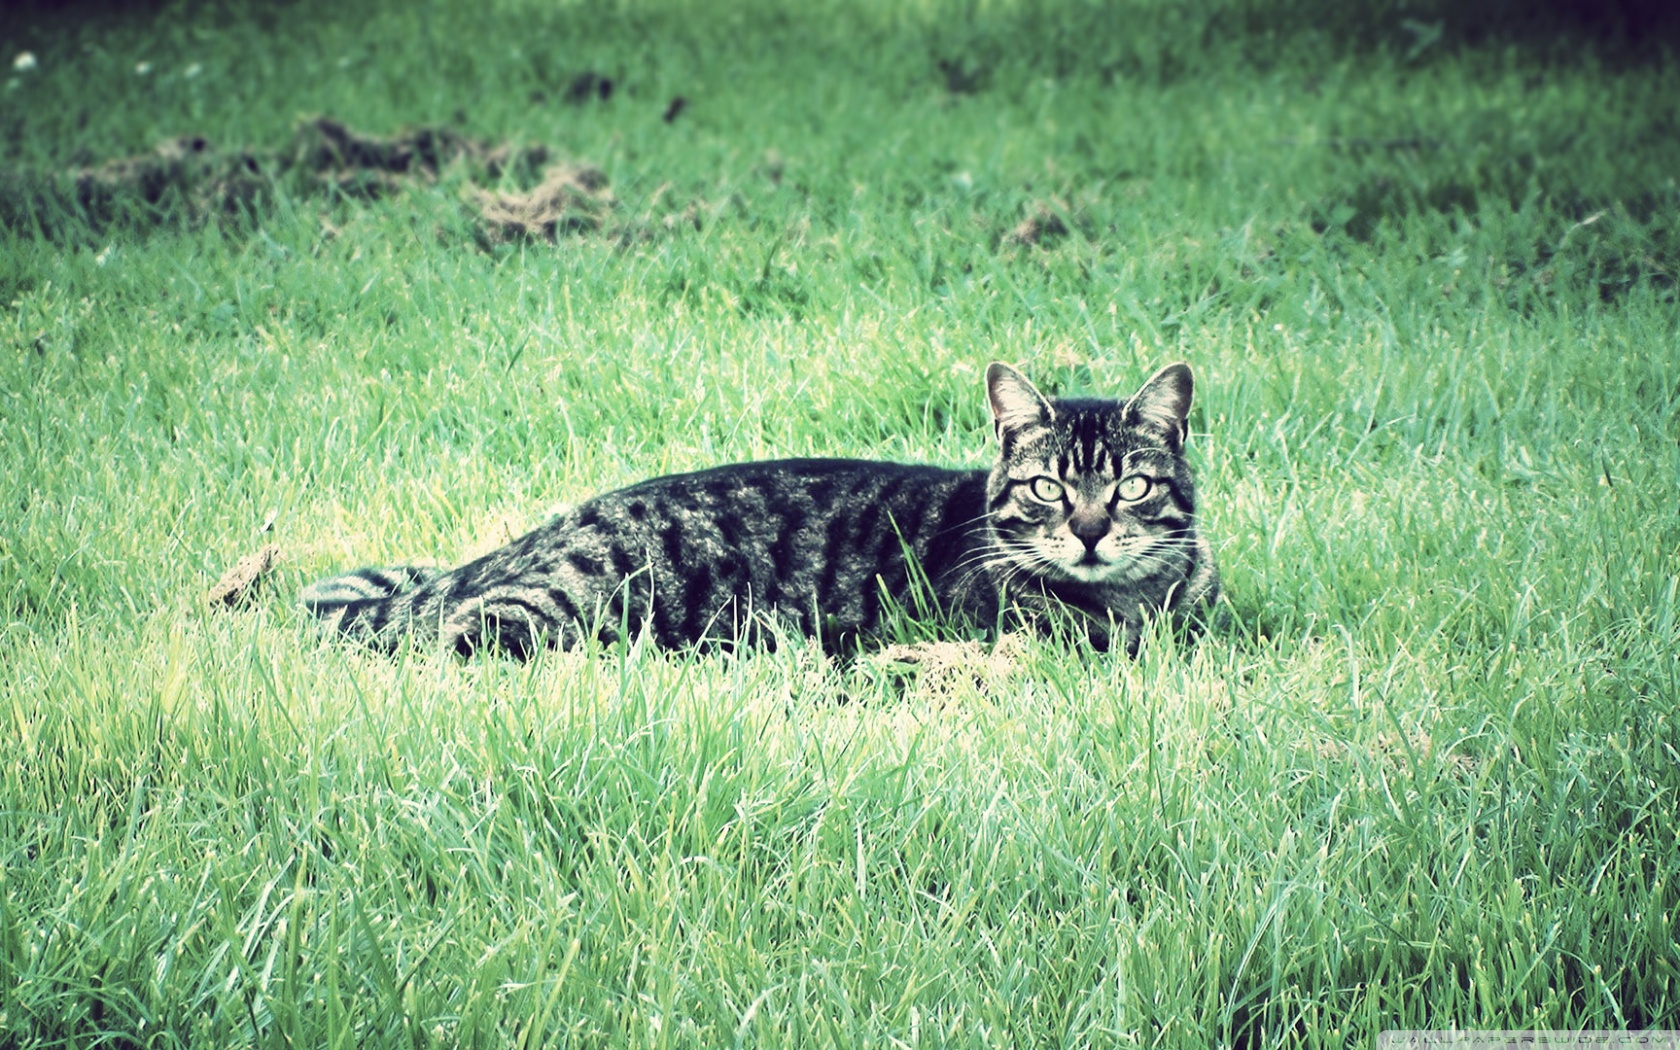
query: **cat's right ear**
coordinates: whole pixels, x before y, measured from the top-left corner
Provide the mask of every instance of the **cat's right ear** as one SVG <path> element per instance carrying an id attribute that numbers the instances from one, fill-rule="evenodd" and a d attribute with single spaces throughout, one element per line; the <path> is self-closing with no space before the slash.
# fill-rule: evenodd
<path id="1" fill-rule="evenodd" d="M 987 391 L 997 437 L 1002 442 L 1005 434 L 1033 427 L 1048 427 L 1054 419 L 1054 411 L 1051 405 L 1019 371 L 1000 361 L 989 365 L 986 374 Z"/>

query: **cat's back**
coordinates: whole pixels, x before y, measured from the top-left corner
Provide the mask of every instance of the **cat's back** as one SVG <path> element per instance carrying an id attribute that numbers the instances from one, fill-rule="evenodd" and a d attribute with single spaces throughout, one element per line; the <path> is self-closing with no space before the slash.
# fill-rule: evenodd
<path id="1" fill-rule="evenodd" d="M 683 563 L 696 551 L 718 557 L 730 551 L 771 558 L 767 567 L 787 575 L 815 558 L 825 565 L 852 556 L 878 553 L 888 537 L 901 537 L 919 549 L 916 536 L 931 541 L 978 514 L 984 490 L 984 472 L 866 460 L 806 458 L 751 462 L 653 478 L 591 499 L 564 516 L 555 528 L 576 535 L 627 536 L 644 543 L 651 538 L 674 563 Z"/>
<path id="2" fill-rule="evenodd" d="M 744 463 L 652 478 L 581 502 L 510 546 L 452 573 L 451 588 L 464 593 L 482 593 L 510 583 L 566 593 L 575 608 L 632 606 L 632 619 L 647 618 L 661 643 L 680 644 L 713 634 L 747 608 L 775 608 L 810 631 L 809 615 L 816 609 L 848 629 L 867 629 L 878 620 L 882 593 L 901 594 L 915 575 L 940 576 L 971 552 L 983 513 L 985 472 L 852 459 L 784 459 Z"/>
<path id="3" fill-rule="evenodd" d="M 659 476 L 595 497 L 590 503 L 602 506 L 667 504 L 674 507 L 715 506 L 754 496 L 813 505 L 838 512 L 881 502 L 908 504 L 936 497 L 965 483 L 983 482 L 984 472 L 895 462 L 837 458 L 793 458 L 738 463 L 691 472 Z"/>

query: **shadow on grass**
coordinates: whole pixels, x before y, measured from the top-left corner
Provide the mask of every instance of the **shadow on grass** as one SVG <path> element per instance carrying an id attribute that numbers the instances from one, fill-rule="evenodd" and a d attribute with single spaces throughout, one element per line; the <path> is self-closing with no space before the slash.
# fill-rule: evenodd
<path id="1" fill-rule="evenodd" d="M 1384 0 L 1349 3 L 1334 0 L 1247 0 L 1233 4 L 1214 19 L 1228 23 L 1231 36 L 1258 37 L 1310 33 L 1323 35 L 1343 51 L 1357 52 L 1392 46 L 1414 59 L 1426 58 L 1435 48 L 1445 53 L 1464 48 L 1523 46 L 1561 59 L 1593 52 L 1601 59 L 1644 61 L 1663 60 L 1666 46 L 1680 41 L 1680 8 L 1667 0 Z"/>
<path id="2" fill-rule="evenodd" d="M 1015 3 L 978 8 L 964 0 L 936 0 L 921 13 L 951 47 L 935 57 L 934 68 L 953 94 L 973 94 L 989 86 L 991 65 L 982 54 L 964 54 L 963 43 L 992 45 L 1020 56 L 1056 59 L 1056 66 L 1100 64 L 1112 41 L 1177 53 L 1179 58 L 1156 72 L 1192 72 L 1194 51 L 1234 42 L 1261 63 L 1277 40 L 1306 35 L 1330 43 L 1332 55 L 1388 48 L 1419 60 L 1465 48 L 1519 46 L 1562 59 L 1589 53 L 1608 61 L 1662 61 L 1680 40 L 1680 6 L 1669 0 L 1202 0 L 1111 0 L 1094 3 Z M 230 21 L 247 19 L 276 34 L 311 18 L 312 0 L 252 5 L 212 0 L 18 0 L 0 14 L 0 30 L 28 25 L 153 19 Z M 691 0 L 656 0 L 619 15 L 642 32 L 662 29 L 677 37 L 702 35 Z M 737 0 L 729 6 L 771 36 L 809 31 L 776 0 Z M 835 20 L 837 25 L 883 20 L 909 29 L 914 20 L 889 5 L 873 10 L 864 2 Z M 554 14 L 557 19 L 612 17 L 592 8 L 580 15 Z M 1044 43 L 1063 41 L 1067 54 L 1047 54 Z"/>

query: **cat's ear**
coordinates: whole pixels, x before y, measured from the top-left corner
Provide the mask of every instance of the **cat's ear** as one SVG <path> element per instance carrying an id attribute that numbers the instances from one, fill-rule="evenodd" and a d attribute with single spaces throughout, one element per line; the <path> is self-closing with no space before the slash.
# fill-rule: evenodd
<path id="1" fill-rule="evenodd" d="M 996 434 L 1001 442 L 1005 433 L 1015 432 L 1028 427 L 1048 427 L 1054 419 L 1054 411 L 1051 405 L 1019 371 L 1001 362 L 993 362 L 986 371 L 986 385 Z"/>
<path id="2" fill-rule="evenodd" d="M 1182 444 L 1187 435 L 1187 419 L 1193 396 L 1193 376 L 1188 365 L 1181 362 L 1165 366 L 1146 382 L 1125 406 L 1126 421 L 1152 424 L 1166 430 L 1176 446 Z"/>

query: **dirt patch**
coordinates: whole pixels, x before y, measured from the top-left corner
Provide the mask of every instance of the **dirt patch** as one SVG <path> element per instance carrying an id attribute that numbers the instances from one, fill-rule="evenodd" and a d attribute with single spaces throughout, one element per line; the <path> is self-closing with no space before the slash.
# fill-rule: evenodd
<path id="1" fill-rule="evenodd" d="M 610 77 L 591 70 L 586 70 L 573 77 L 568 86 L 565 97 L 568 104 L 579 105 L 595 100 L 604 102 L 610 99 L 614 90 L 614 82 Z"/>
<path id="2" fill-rule="evenodd" d="M 239 151 L 218 151 L 203 136 L 178 136 L 161 141 L 148 153 L 110 160 L 96 166 L 73 169 L 69 174 L 75 201 L 85 214 L 97 221 L 108 221 L 125 208 L 140 205 L 160 211 L 175 207 L 184 208 L 189 215 L 231 214 L 252 205 L 272 188 L 272 180 L 257 156 Z"/>
<path id="3" fill-rule="evenodd" d="M 1071 233 L 1069 223 L 1064 217 L 1067 211 L 1066 206 L 1045 202 L 1038 202 L 1030 206 L 1028 215 L 1013 227 L 1003 238 L 1006 243 L 1019 246 L 1033 246 L 1051 243 Z"/>
<path id="4" fill-rule="evenodd" d="M 494 192 L 473 187 L 471 194 L 487 232 L 493 240 L 510 240 L 521 236 L 554 239 L 563 233 L 586 232 L 600 230 L 615 205 L 605 174 L 594 168 L 561 163 L 550 167 L 539 184 L 526 192 Z"/>
<path id="5" fill-rule="evenodd" d="M 308 172 L 322 182 L 355 195 L 374 196 L 410 181 L 434 183 L 452 166 L 461 165 L 493 182 L 509 175 L 528 178 L 550 159 L 549 149 L 541 145 L 492 144 L 463 135 L 448 128 L 421 127 L 382 137 L 359 133 L 329 117 L 315 117 L 301 123 L 295 133 L 291 165 Z"/>
<path id="6" fill-rule="evenodd" d="M 914 676 L 916 691 L 945 699 L 967 692 L 985 693 L 995 684 L 1009 679 L 1018 672 L 1025 647 L 1023 639 L 1016 634 L 1002 634 L 991 646 L 977 641 L 936 641 L 887 645 L 869 659 L 880 670 L 905 676 Z"/>
<path id="7" fill-rule="evenodd" d="M 148 153 L 110 160 L 96 167 L 78 169 L 73 173 L 78 195 L 85 200 L 104 192 L 128 191 L 149 203 L 158 203 L 171 187 L 195 180 L 212 166 L 214 155 L 206 138 L 193 136 L 181 136 L 161 141 Z"/>
<path id="8" fill-rule="evenodd" d="M 271 572 L 281 553 L 281 548 L 275 544 L 270 544 L 242 558 L 220 578 L 207 594 L 207 600 L 212 608 L 221 609 L 235 608 L 243 604 L 253 596 L 262 580 Z"/>
<path id="9" fill-rule="evenodd" d="M 973 95 L 983 90 L 990 83 L 991 71 L 989 64 L 971 57 L 956 58 L 942 57 L 936 60 L 935 64 L 946 91 L 953 96 Z"/>
<path id="10" fill-rule="evenodd" d="M 65 217 L 74 215 L 97 232 L 113 224 L 147 227 L 176 223 L 192 225 L 250 214 L 284 194 L 297 198 L 321 196 L 373 199 L 398 190 L 455 180 L 464 185 L 461 196 L 478 217 L 480 243 L 592 233 L 616 238 L 639 237 L 652 229 L 677 227 L 654 214 L 664 189 L 655 194 L 646 214 L 615 223 L 618 204 L 602 171 L 589 165 L 561 160 L 542 144 L 491 143 L 444 127 L 418 127 L 387 136 L 368 135 L 326 115 L 300 121 L 286 145 L 268 151 L 222 150 L 204 136 L 186 135 L 166 139 L 147 152 L 56 172 L 0 171 L 0 187 L 7 191 L 0 205 L 0 227 L 37 222 L 50 229 L 60 228 Z M 598 77 L 589 88 L 602 98 L 609 90 Z"/>

